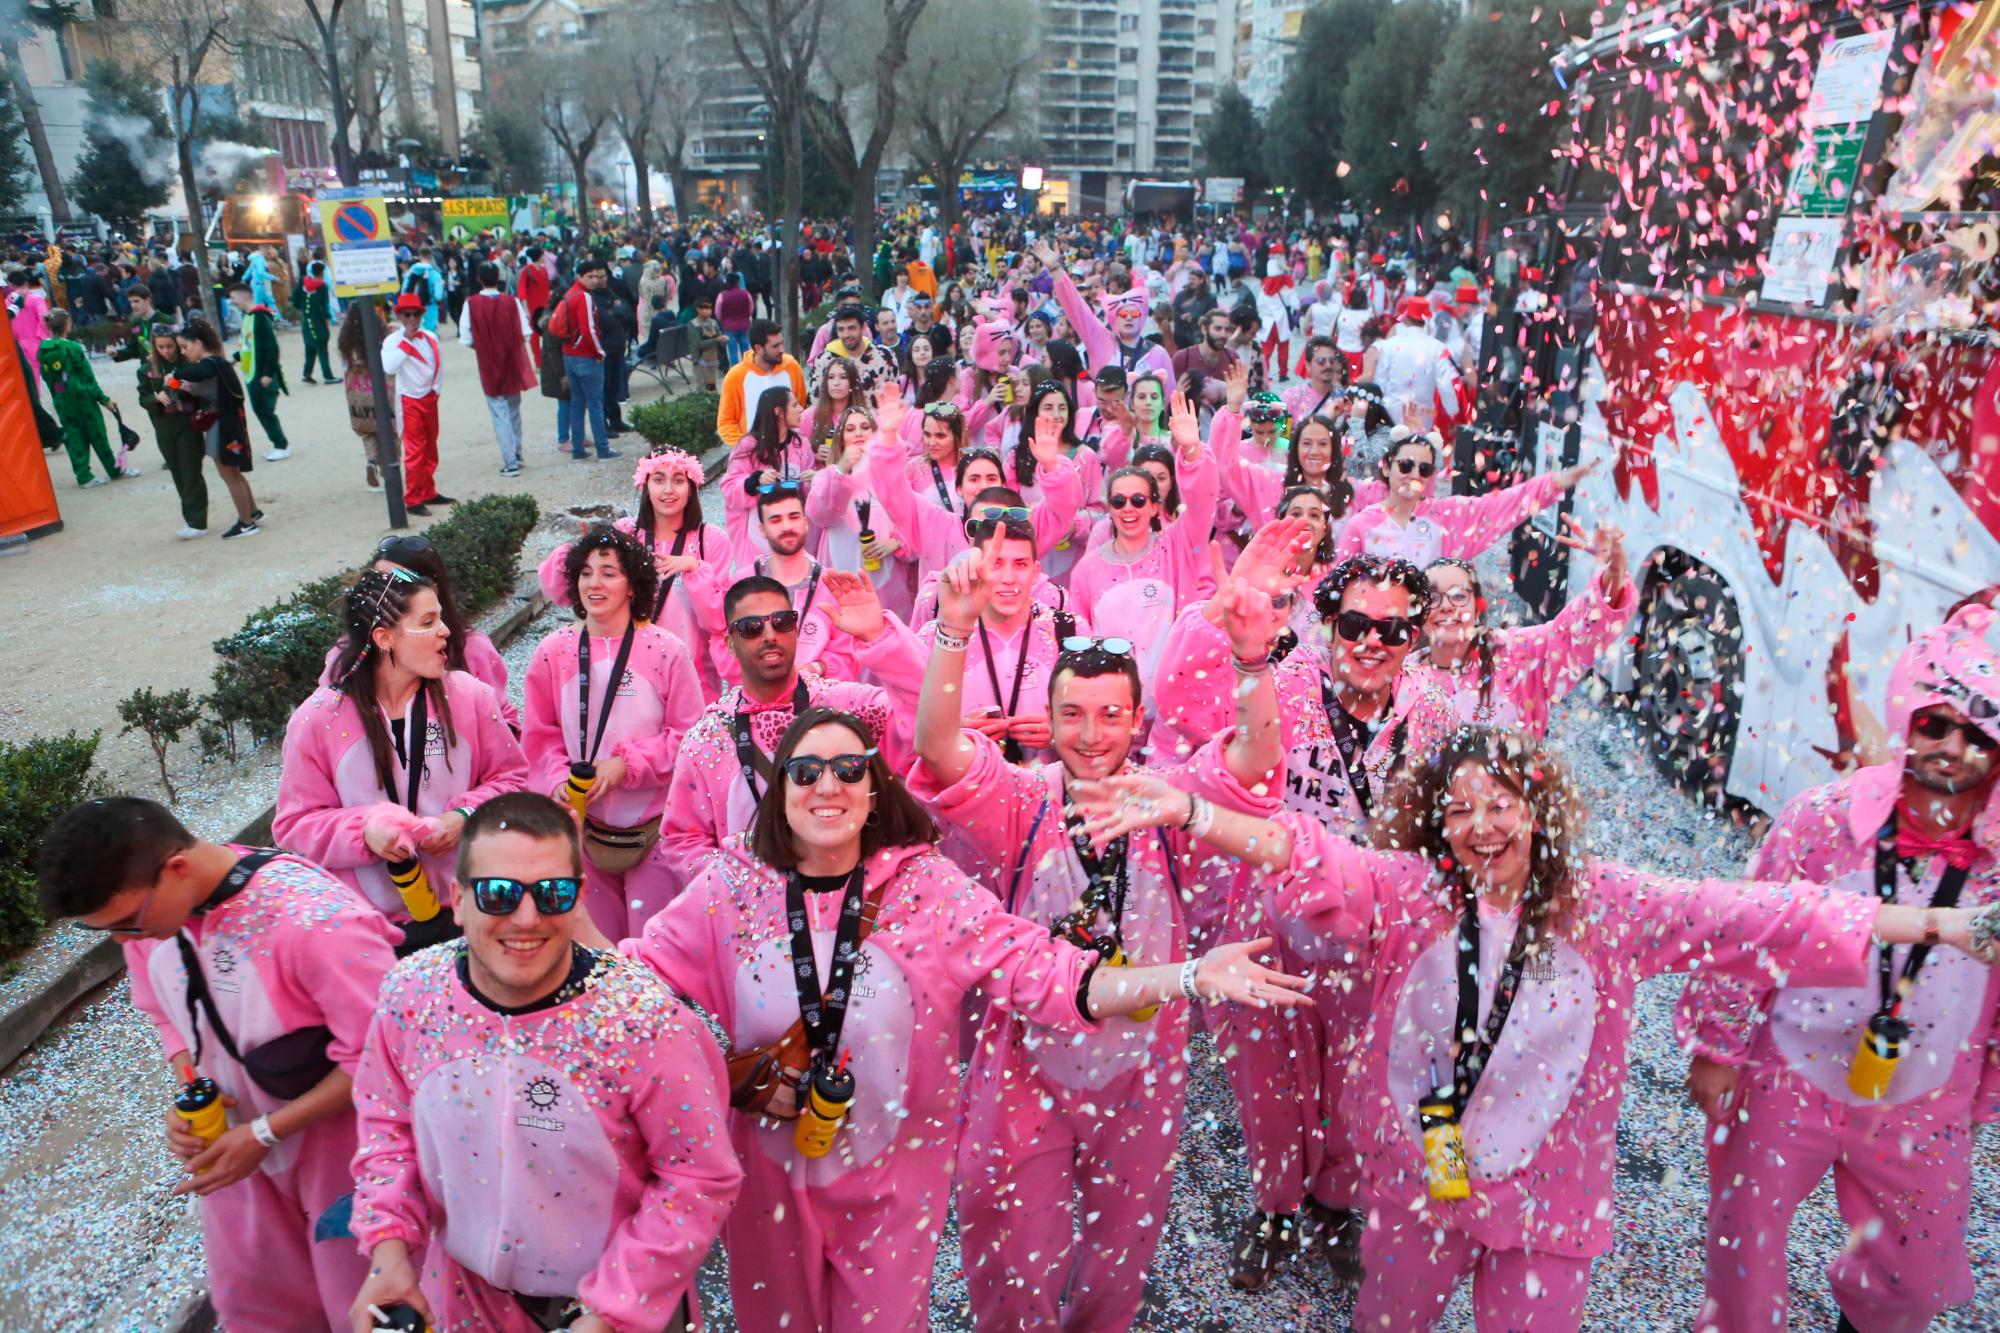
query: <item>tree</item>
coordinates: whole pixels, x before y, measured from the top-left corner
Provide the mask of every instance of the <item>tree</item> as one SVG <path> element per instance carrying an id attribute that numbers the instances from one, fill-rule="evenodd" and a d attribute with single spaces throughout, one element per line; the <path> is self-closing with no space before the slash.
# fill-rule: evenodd
<path id="1" fill-rule="evenodd" d="M 1244 179 L 1245 206 L 1266 188 L 1263 130 L 1254 107 L 1244 93 L 1233 83 L 1221 85 L 1216 91 L 1211 118 L 1202 135 L 1201 144 L 1202 155 L 1210 174 Z"/>
<path id="2" fill-rule="evenodd" d="M 173 178 L 169 129 L 160 87 L 148 74 L 107 60 L 91 63 L 86 74 L 85 148 L 70 182 L 76 204 L 128 235 L 137 234 L 147 213 L 167 203 Z"/>
<path id="3" fill-rule="evenodd" d="M 546 184 L 549 144 L 537 118 L 501 101 L 489 101 L 476 125 L 466 138 L 466 151 L 485 157 L 491 165 L 493 190 L 500 194 L 539 194 Z"/>
<path id="4" fill-rule="evenodd" d="M 372 101 L 373 119 L 367 123 L 379 133 L 384 95 L 390 78 L 382 55 L 388 41 L 387 28 L 364 8 L 358 13 L 348 9 L 348 0 L 298 0 L 306 12 L 303 20 L 272 17 L 272 30 L 284 44 L 299 52 L 314 70 L 333 114 L 331 145 L 336 170 L 344 184 L 352 186 L 357 181 L 353 127 L 361 116 L 364 103 Z"/>
<path id="5" fill-rule="evenodd" d="M 1390 0 L 1329 0 L 1306 11 L 1286 77 L 1266 119 L 1266 161 L 1273 179 L 1316 208 L 1327 209 L 1348 197 L 1348 185 L 1338 172 L 1338 156 L 1329 147 L 1345 142 L 1343 93 L 1355 55 L 1370 45 L 1379 23 L 1392 7 Z M 1414 103 L 1399 96 L 1396 100 L 1406 118 Z"/>
<path id="6" fill-rule="evenodd" d="M 1021 120 L 1019 95 L 1036 70 L 1039 57 L 1037 37 L 1038 7 L 1030 0 L 934 0 L 913 28 L 909 61 L 903 81 L 909 104 L 908 151 L 935 184 L 942 231 L 948 232 L 959 220 L 958 179 L 984 142 Z"/>
<path id="7" fill-rule="evenodd" d="M 0 213 L 19 213 L 24 203 L 31 169 L 28 154 L 24 149 L 26 131 L 14 95 L 12 80 L 0 79 Z"/>
<path id="8" fill-rule="evenodd" d="M 1398 220 L 1426 213 L 1437 196 L 1437 180 L 1412 109 L 1421 105 L 1456 19 L 1456 8 L 1446 0 L 1404 0 L 1392 6 L 1376 28 L 1373 38 L 1349 66 L 1341 97 L 1342 121 L 1340 156 L 1351 168 L 1344 182 L 1346 195 L 1373 204 L 1383 214 Z"/>
<path id="9" fill-rule="evenodd" d="M 53 220 L 58 226 L 72 221 L 72 214 L 49 142 L 39 105 L 34 96 L 21 55 L 21 46 L 33 40 L 39 30 L 58 33 L 79 16 L 78 0 L 10 0 L 0 11 L 0 58 L 4 58 L 13 105 L 23 123 Z"/>
<path id="10" fill-rule="evenodd" d="M 606 76 L 614 85 L 610 104 L 612 120 L 633 161 L 638 184 L 638 210 L 642 225 L 650 232 L 653 222 L 650 179 L 655 147 L 665 153 L 674 176 L 677 202 L 693 111 L 693 100 L 683 95 L 694 74 L 686 31 L 678 25 L 660 23 L 656 14 L 627 11 L 612 27 L 606 45 L 611 53 Z"/>
<path id="11" fill-rule="evenodd" d="M 1458 23 L 1447 42 L 1443 62 L 1417 118 L 1447 203 L 1460 210 L 1464 221 L 1486 211 L 1518 212 L 1552 180 L 1552 158 L 1564 124 L 1560 114 L 1566 99 L 1548 64 L 1555 49 L 1587 29 L 1593 0 L 1486 0 L 1481 9 Z"/>
<path id="12" fill-rule="evenodd" d="M 578 227 L 587 242 L 591 228 L 588 162 L 600 144 L 612 118 L 612 93 L 592 53 L 579 48 L 535 54 L 527 59 L 517 81 L 541 125 L 569 163 L 575 188 Z M 513 89 L 518 78 L 511 74 L 505 86 Z"/>

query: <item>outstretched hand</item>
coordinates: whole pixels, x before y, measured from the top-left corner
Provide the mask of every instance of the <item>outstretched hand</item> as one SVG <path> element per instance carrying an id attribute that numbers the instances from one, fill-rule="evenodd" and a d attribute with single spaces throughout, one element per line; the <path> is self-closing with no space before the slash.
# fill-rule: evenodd
<path id="1" fill-rule="evenodd" d="M 991 599 L 993 588 L 993 568 L 1003 531 L 997 524 L 995 530 L 975 552 L 955 560 L 941 571 L 937 588 L 939 625 L 961 634 L 971 632 Z"/>
<path id="2" fill-rule="evenodd" d="M 1230 411 L 1240 413 L 1247 400 L 1250 378 L 1250 367 L 1248 362 L 1239 358 L 1225 374 L 1226 385 L 1225 406 Z"/>
<path id="3" fill-rule="evenodd" d="M 1154 827 L 1177 827 L 1187 822 L 1191 808 L 1189 795 L 1157 775 L 1146 771 L 1130 771 L 1095 780 L 1072 780 L 1068 786 L 1070 807 L 1082 816 L 1082 829 L 1093 845 L 1100 849 L 1124 834 Z"/>
<path id="4" fill-rule="evenodd" d="M 827 606 L 827 615 L 835 627 L 860 642 L 870 642 L 879 637 L 886 626 L 886 616 L 872 579 L 862 573 L 829 569 L 822 572 L 820 585 L 832 600 Z"/>
<path id="5" fill-rule="evenodd" d="M 1561 515 L 1563 528 L 1554 538 L 1560 545 L 1592 554 L 1603 573 L 1606 597 L 1615 602 L 1620 598 L 1627 576 L 1627 564 L 1622 530 L 1608 524 L 1601 526 L 1593 532 L 1571 514 Z"/>
<path id="6" fill-rule="evenodd" d="M 1217 946 L 1202 957 L 1197 967 L 1194 980 L 1195 990 L 1208 1002 L 1230 1002 L 1259 1008 L 1293 1006 L 1308 1002 L 1309 981 L 1264 966 L 1255 961 L 1255 956 L 1271 948 L 1275 940 L 1267 936 L 1251 940 Z"/>
<path id="7" fill-rule="evenodd" d="M 1184 393 L 1176 392 L 1170 400 L 1169 432 L 1176 450 L 1182 457 L 1191 459 L 1198 454 L 1201 442 L 1199 420 L 1194 404 Z"/>
<path id="8" fill-rule="evenodd" d="M 875 395 L 876 419 L 879 437 L 886 439 L 896 438 L 910 409 L 899 388 L 893 384 L 886 384 L 878 388 Z"/>

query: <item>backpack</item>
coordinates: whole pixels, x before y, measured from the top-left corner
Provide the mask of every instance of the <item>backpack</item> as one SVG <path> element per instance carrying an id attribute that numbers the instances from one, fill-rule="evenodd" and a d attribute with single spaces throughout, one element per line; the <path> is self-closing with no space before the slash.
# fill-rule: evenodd
<path id="1" fill-rule="evenodd" d="M 574 336 L 573 322 L 570 316 L 566 295 L 563 299 L 553 302 L 546 323 L 547 333 L 566 343 Z"/>

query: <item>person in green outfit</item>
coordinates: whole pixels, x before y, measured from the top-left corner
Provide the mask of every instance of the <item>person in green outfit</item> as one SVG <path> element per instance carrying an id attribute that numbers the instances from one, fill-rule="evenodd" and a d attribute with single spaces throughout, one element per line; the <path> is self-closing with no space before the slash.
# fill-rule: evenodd
<path id="1" fill-rule="evenodd" d="M 304 278 L 294 291 L 294 304 L 299 314 L 305 349 L 305 363 L 301 381 L 305 384 L 334 383 L 329 358 L 331 309 L 330 290 L 324 261 L 314 260 L 307 265 Z M 315 357 L 320 368 L 320 380 L 314 378 Z"/>
<path id="2" fill-rule="evenodd" d="M 149 290 L 136 286 L 128 295 L 131 311 L 125 343 L 111 354 L 114 361 L 137 360 L 138 399 L 152 423 L 155 437 L 178 493 L 184 525 L 176 535 L 185 541 L 206 536 L 208 497 L 203 465 L 206 444 L 177 397 L 166 390 L 165 381 L 180 361 L 176 318 L 157 313 Z"/>
<path id="3" fill-rule="evenodd" d="M 274 312 L 267 306 L 256 302 L 249 283 L 237 282 L 228 291 L 229 300 L 242 314 L 242 330 L 237 357 L 239 372 L 251 410 L 255 413 L 272 446 L 265 456 L 267 461 L 282 461 L 290 456 L 289 445 L 276 411 L 278 396 L 288 393 L 276 334 Z"/>
<path id="4" fill-rule="evenodd" d="M 42 378 L 48 386 L 63 432 L 64 442 L 79 488 L 102 486 L 108 478 L 139 475 L 139 468 L 128 466 L 120 471 L 105 432 L 102 409 L 110 401 L 98 384 L 83 346 L 67 337 L 72 323 L 67 311 L 56 310 L 46 316 L 47 337 L 40 343 L 39 358 Z M 95 477 L 89 465 L 93 451 L 108 476 Z"/>

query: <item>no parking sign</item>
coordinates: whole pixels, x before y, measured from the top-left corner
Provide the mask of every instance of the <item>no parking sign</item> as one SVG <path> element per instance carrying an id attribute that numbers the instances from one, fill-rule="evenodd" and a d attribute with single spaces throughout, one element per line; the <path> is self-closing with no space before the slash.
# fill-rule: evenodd
<path id="1" fill-rule="evenodd" d="M 339 188 L 319 190 L 315 198 L 333 282 L 334 295 L 341 299 L 393 293 L 399 285 L 393 236 L 382 194 L 367 188 Z"/>

